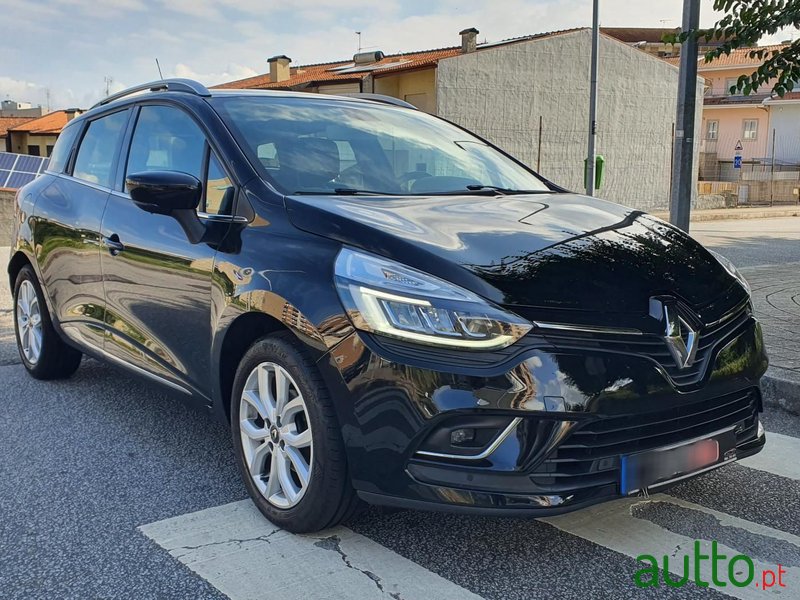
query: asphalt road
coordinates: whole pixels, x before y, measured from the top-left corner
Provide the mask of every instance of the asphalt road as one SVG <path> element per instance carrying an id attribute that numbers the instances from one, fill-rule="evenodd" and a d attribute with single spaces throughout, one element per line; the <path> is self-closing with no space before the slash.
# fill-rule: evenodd
<path id="1" fill-rule="evenodd" d="M 342 528 L 312 536 L 295 536 L 275 529 L 251 508 L 234 467 L 228 429 L 119 370 L 88 359 L 68 382 L 36 382 L 25 373 L 13 347 L 9 290 L 2 284 L 0 296 L 0 599 L 104 598 L 238 599 L 392 598 L 399 600 L 450 598 L 524 599 L 533 598 L 764 598 L 800 598 L 800 465 L 800 417 L 787 413 L 767 412 L 762 420 L 771 437 L 766 450 L 755 459 L 734 464 L 681 485 L 650 500 L 624 500 L 564 516 L 542 520 L 499 519 L 371 509 Z M 707 551 L 714 540 L 728 557 L 742 552 L 752 558 L 758 577 L 749 586 L 705 588 L 690 582 L 682 587 L 637 588 L 632 577 L 643 566 L 635 560 L 640 553 L 671 557 L 673 570 L 697 539 Z M 762 220 L 752 225 L 755 236 L 726 222 L 697 225 L 693 233 L 749 264 L 776 264 L 775 243 L 762 240 L 767 227 Z M 792 221 L 771 230 L 782 247 L 780 260 L 800 260 Z M 762 570 L 777 571 L 782 564 L 784 585 L 761 591 Z M 732 572 L 741 578 L 742 562 Z M 704 582 L 712 575 L 702 567 Z"/>
<path id="2" fill-rule="evenodd" d="M 762 265 L 778 265 L 800 261 L 800 217 L 743 220 L 724 220 L 690 223 L 690 234 L 706 246 L 726 256 L 738 267 L 750 267 Z"/>

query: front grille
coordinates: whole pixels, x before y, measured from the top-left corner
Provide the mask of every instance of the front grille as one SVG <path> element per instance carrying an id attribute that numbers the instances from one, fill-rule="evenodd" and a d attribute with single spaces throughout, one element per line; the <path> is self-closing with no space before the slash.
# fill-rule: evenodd
<path id="1" fill-rule="evenodd" d="M 752 315 L 749 303 L 744 303 L 715 323 L 701 327 L 699 333 L 699 343 L 694 364 L 686 368 L 679 368 L 662 337 L 654 334 L 630 335 L 607 333 L 569 332 L 548 333 L 545 338 L 559 349 L 590 350 L 642 356 L 656 363 L 677 388 L 685 388 L 696 387 L 702 382 L 719 350 L 729 341 L 744 330 L 751 321 Z"/>
<path id="2" fill-rule="evenodd" d="M 663 410 L 644 413 L 594 419 L 578 426 L 536 469 L 531 476 L 537 486 L 554 493 L 586 488 L 619 481 L 620 456 L 671 445 L 711 434 L 730 427 L 736 427 L 737 444 L 753 438 L 757 433 L 759 394 L 757 388 Z"/>

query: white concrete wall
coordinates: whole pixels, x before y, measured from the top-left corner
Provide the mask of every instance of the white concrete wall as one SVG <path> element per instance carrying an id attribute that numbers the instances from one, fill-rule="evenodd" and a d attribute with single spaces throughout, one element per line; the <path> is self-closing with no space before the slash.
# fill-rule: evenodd
<path id="1" fill-rule="evenodd" d="M 769 126 L 763 133 L 766 139 L 766 151 L 765 156 L 772 157 L 772 144 L 773 128 L 775 132 L 775 158 L 778 163 L 785 163 L 800 164 L 800 104 L 788 100 L 786 103 L 776 102 L 769 105 Z"/>
<path id="2" fill-rule="evenodd" d="M 583 173 L 587 142 L 591 30 L 580 31 L 483 50 L 442 60 L 437 69 L 437 113 L 478 133 L 533 167 L 537 168 L 539 117 L 543 123 L 540 173 L 557 183 L 575 191 L 584 191 Z M 663 61 L 608 37 L 601 36 L 600 46 L 597 150 L 606 160 L 605 181 L 597 196 L 646 210 L 668 209 L 673 124 L 675 120 L 679 69 Z M 702 87 L 698 100 L 697 123 L 699 128 L 702 105 Z"/>

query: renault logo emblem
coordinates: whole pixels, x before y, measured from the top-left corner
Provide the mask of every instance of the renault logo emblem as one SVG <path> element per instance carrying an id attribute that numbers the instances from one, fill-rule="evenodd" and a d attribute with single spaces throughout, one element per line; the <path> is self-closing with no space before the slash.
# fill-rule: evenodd
<path id="1" fill-rule="evenodd" d="M 664 340 L 679 369 L 684 369 L 693 365 L 695 361 L 699 339 L 699 334 L 680 314 L 674 301 L 668 301 L 654 297 L 651 301 L 651 316 L 658 316 L 664 325 Z"/>

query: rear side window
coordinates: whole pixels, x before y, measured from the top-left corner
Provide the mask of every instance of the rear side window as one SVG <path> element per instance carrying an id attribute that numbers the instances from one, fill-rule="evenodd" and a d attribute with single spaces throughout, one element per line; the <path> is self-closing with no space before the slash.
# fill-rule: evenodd
<path id="1" fill-rule="evenodd" d="M 60 134 L 52 151 L 48 168 L 48 170 L 55 173 L 59 173 L 63 172 L 69 157 L 70 152 L 73 146 L 78 133 L 80 129 L 80 125 L 72 125 L 66 127 Z"/>
<path id="2" fill-rule="evenodd" d="M 79 146 L 73 169 L 73 176 L 79 179 L 105 187 L 112 187 L 113 175 L 112 171 L 122 135 L 124 131 L 128 116 L 128 111 L 124 110 L 95 120 L 90 123 Z"/>
<path id="3" fill-rule="evenodd" d="M 126 171 L 126 175 L 139 172 L 165 170 L 170 171 L 178 171 L 192 175 L 202 181 L 204 177 L 205 136 L 199 127 L 188 114 L 177 108 L 168 106 L 146 105 L 141 108 L 131 143 Z"/>

